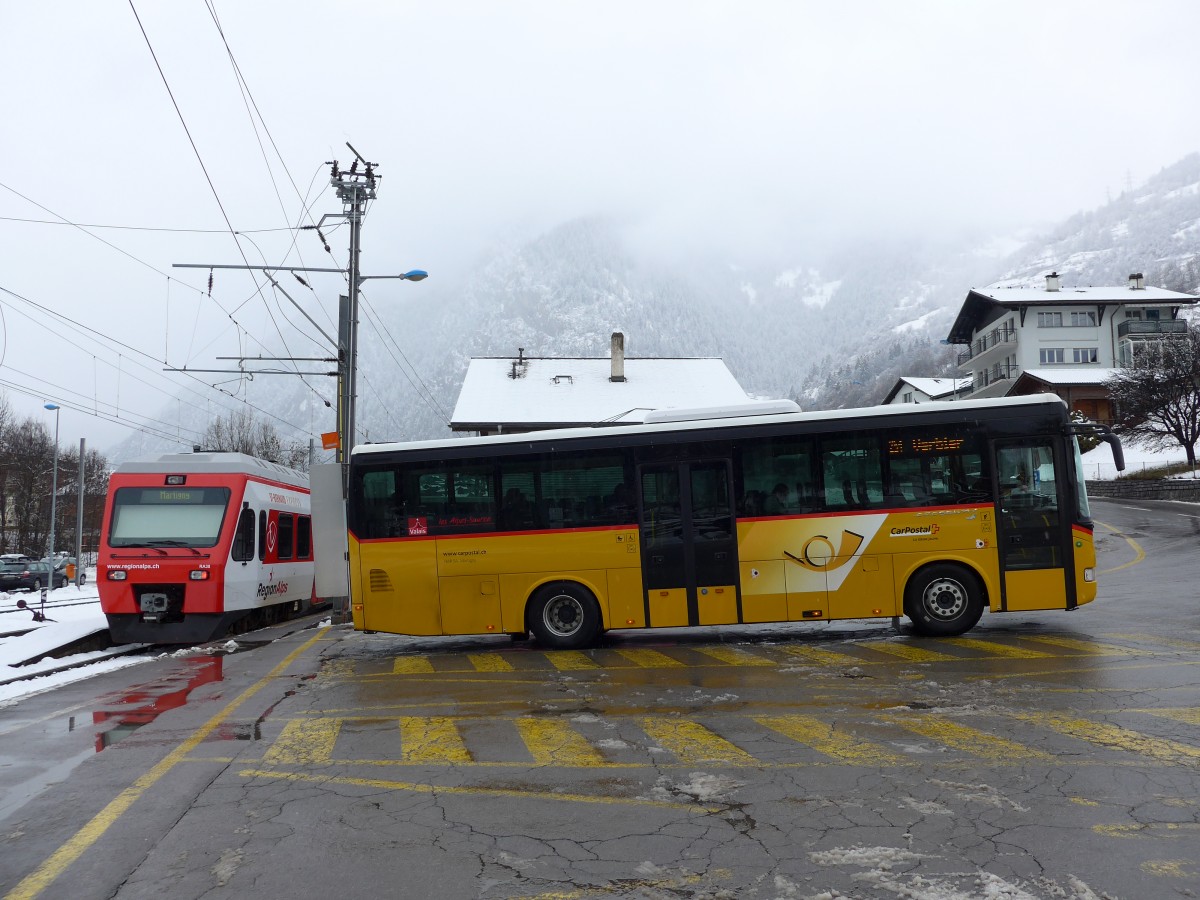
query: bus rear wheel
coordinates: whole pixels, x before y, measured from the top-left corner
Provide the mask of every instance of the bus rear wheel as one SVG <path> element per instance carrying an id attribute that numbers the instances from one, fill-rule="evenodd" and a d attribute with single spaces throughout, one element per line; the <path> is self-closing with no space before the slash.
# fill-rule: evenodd
<path id="1" fill-rule="evenodd" d="M 568 582 L 559 582 L 544 586 L 534 595 L 529 614 L 529 628 L 542 645 L 556 649 L 576 649 L 590 645 L 595 639 L 602 626 L 599 606 L 591 592 L 579 585 Z"/>
<path id="2" fill-rule="evenodd" d="M 969 570 L 956 564 L 942 563 L 929 566 L 919 571 L 910 581 L 906 591 L 905 610 L 919 634 L 931 636 L 954 636 L 966 632 L 979 621 L 983 610 L 983 593 L 978 578 Z"/>

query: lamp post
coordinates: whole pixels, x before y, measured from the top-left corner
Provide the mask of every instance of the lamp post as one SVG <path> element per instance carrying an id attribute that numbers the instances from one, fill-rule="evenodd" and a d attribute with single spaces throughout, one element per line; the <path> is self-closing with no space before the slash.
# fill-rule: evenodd
<path id="1" fill-rule="evenodd" d="M 46 556 L 48 568 L 47 587 L 52 591 L 54 583 L 54 560 L 56 501 L 57 483 L 59 424 L 60 407 L 56 404 L 48 402 L 44 404 L 44 409 L 55 411 L 55 439 L 53 459 L 50 517 L 47 554 Z"/>

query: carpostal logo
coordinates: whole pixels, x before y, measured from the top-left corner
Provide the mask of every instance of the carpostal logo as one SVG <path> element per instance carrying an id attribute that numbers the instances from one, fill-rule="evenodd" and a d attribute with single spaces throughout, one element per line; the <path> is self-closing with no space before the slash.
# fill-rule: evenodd
<path id="1" fill-rule="evenodd" d="M 940 526 L 936 523 L 932 523 L 928 525 L 895 527 L 890 530 L 890 537 L 934 536 L 940 531 Z"/>
<path id="2" fill-rule="evenodd" d="M 272 584 L 259 584 L 257 590 L 257 596 L 260 598 L 265 598 L 287 593 L 288 583 L 282 581 Z"/>

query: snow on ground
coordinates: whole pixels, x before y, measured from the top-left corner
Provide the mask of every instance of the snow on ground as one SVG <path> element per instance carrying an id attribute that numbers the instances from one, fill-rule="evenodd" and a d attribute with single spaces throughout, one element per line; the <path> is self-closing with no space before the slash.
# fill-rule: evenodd
<path id="1" fill-rule="evenodd" d="M 100 608 L 94 569 L 88 569 L 86 583 L 80 588 L 72 584 L 47 593 L 46 622 L 34 622 L 32 612 L 16 606 L 22 598 L 31 608 L 40 609 L 40 595 L 35 592 L 0 592 L 0 709 L 16 704 L 20 698 L 52 689 L 109 671 L 145 662 L 150 657 L 142 656 L 108 658 L 112 651 L 96 651 L 59 659 L 46 656 L 29 665 L 16 665 L 30 659 L 34 659 L 72 641 L 108 628 Z M 94 658 L 94 663 L 62 672 L 51 671 L 69 663 L 84 662 Z M 39 672 L 48 673 L 35 678 L 12 681 Z M 31 629 L 22 635 L 13 633 Z"/>
<path id="2" fill-rule="evenodd" d="M 1124 475 L 1173 463 L 1186 461 L 1186 455 L 1182 447 L 1176 447 L 1160 451 L 1151 451 L 1122 442 L 1126 467 Z M 1118 477 L 1109 445 L 1102 443 L 1094 449 L 1082 455 L 1085 480 L 1089 481 L 1112 480 Z"/>

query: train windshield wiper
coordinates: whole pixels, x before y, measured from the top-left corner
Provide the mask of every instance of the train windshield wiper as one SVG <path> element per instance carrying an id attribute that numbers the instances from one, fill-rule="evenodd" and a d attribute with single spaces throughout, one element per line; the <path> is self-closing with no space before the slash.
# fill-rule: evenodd
<path id="1" fill-rule="evenodd" d="M 160 549 L 163 547 L 175 547 L 188 549 L 195 555 L 200 556 L 204 555 L 198 549 L 183 541 L 175 539 L 158 539 L 145 542 L 145 546 L 154 549 Z"/>

